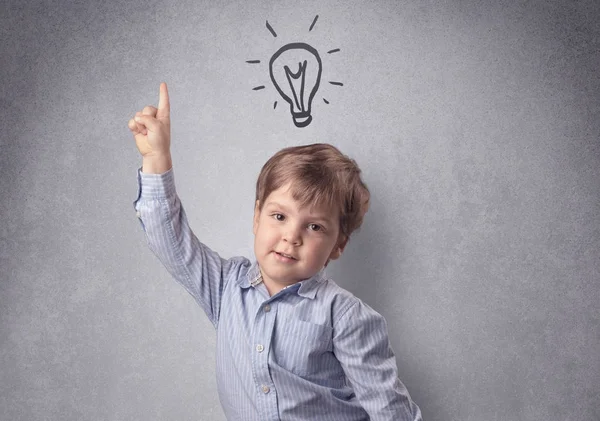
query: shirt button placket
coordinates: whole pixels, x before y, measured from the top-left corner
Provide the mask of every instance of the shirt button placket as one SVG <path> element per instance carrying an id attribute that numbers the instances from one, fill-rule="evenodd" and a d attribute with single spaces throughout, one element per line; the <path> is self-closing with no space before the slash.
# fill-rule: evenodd
<path id="1" fill-rule="evenodd" d="M 276 305 L 269 303 L 264 303 L 258 310 L 255 317 L 254 326 L 254 347 L 252 359 L 253 370 L 255 377 L 257 391 L 259 395 L 257 405 L 262 418 L 270 420 L 274 418 L 278 412 L 277 405 L 277 394 L 270 373 L 268 365 L 269 351 L 269 344 L 271 343 L 275 324 L 276 313 Z"/>

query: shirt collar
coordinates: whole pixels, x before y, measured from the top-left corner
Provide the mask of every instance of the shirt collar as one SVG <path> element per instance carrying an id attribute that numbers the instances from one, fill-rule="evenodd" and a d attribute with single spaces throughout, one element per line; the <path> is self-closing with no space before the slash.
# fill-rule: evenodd
<path id="1" fill-rule="evenodd" d="M 325 271 L 325 267 L 311 278 L 302 281 L 285 288 L 293 288 L 298 295 L 306 298 L 313 299 L 315 298 L 318 287 L 326 278 Z M 259 282 L 261 275 L 258 263 L 255 261 L 249 269 L 246 276 L 240 277 L 238 283 L 241 288 L 248 289 Z"/>

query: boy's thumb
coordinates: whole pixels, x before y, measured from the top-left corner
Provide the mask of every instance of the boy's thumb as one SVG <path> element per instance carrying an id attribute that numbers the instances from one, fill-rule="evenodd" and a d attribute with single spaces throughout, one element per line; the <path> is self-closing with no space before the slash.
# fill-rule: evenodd
<path id="1" fill-rule="evenodd" d="M 154 132 L 158 130 L 157 124 L 158 126 L 158 121 L 153 117 L 149 115 L 139 115 L 134 118 L 136 122 L 142 124 L 149 130 Z"/>

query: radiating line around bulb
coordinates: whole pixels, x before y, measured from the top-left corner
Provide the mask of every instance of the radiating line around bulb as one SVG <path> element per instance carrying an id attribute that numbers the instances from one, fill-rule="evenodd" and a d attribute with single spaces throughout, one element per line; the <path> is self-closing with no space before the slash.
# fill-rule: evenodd
<path id="1" fill-rule="evenodd" d="M 274 30 L 271 26 L 267 20 L 266 22 L 266 26 L 267 28 L 271 33 L 274 37 L 277 37 L 277 35 Z"/>
<path id="2" fill-rule="evenodd" d="M 316 15 L 309 29 L 309 32 L 312 31 L 313 28 L 317 21 L 319 16 L 317 15 Z"/>

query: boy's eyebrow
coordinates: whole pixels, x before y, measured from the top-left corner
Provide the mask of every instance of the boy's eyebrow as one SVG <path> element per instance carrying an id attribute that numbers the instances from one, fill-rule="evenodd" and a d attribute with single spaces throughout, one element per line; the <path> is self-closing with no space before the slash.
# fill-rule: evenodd
<path id="1" fill-rule="evenodd" d="M 286 211 L 286 212 L 290 210 L 285 206 L 279 203 L 271 201 L 265 204 L 265 207 L 270 207 L 268 206 L 280 208 Z"/>

